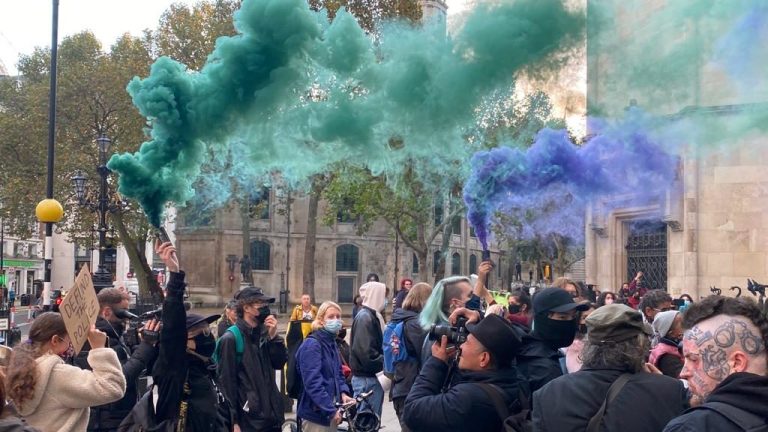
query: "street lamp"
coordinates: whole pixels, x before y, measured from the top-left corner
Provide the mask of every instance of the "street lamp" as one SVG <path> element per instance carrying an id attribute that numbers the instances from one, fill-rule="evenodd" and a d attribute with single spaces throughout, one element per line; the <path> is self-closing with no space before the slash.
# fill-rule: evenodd
<path id="1" fill-rule="evenodd" d="M 106 234 L 109 229 L 106 220 L 107 213 L 114 213 L 122 210 L 127 205 L 118 197 L 111 199 L 108 192 L 108 177 L 111 172 L 106 165 L 107 157 L 111 143 L 109 138 L 102 134 L 96 139 L 99 155 L 99 165 L 96 170 L 99 175 L 100 180 L 98 197 L 93 200 L 87 190 L 87 175 L 79 170 L 72 175 L 71 180 L 74 192 L 80 206 L 98 214 L 99 221 L 97 230 L 99 234 L 99 259 L 96 271 L 92 275 L 93 284 L 97 293 L 103 288 L 112 286 L 112 274 L 104 267 L 104 259 L 106 248 Z"/>

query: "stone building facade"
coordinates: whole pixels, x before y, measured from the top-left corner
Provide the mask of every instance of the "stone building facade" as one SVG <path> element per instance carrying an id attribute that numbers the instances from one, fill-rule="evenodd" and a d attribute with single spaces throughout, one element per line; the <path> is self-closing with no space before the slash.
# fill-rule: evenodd
<path id="1" fill-rule="evenodd" d="M 768 146 L 768 135 L 757 130 L 749 133 L 739 133 L 718 148 L 702 148 L 695 142 L 690 142 L 680 160 L 677 180 L 667 191 L 660 191 L 658 200 L 639 206 L 622 206 L 622 197 L 613 197 L 593 205 L 588 216 L 586 231 L 586 282 L 597 285 L 599 289 L 615 291 L 639 269 L 652 274 L 652 287 L 667 289 L 674 297 L 687 292 L 695 299 L 710 294 L 715 287 L 730 296 L 737 293 L 729 287 L 740 286 L 746 292 L 747 277 L 768 284 Z M 744 93 L 730 86 L 722 71 L 704 57 L 698 64 L 688 64 L 691 79 L 686 82 L 685 97 L 670 98 L 662 102 L 639 89 L 617 86 L 628 70 L 615 67 L 614 56 L 647 39 L 647 20 L 669 7 L 667 2 L 654 0 L 646 2 L 639 12 L 615 14 L 617 33 L 604 35 L 598 40 L 588 40 L 588 104 L 591 112 L 598 106 L 600 112 L 618 117 L 628 104 L 636 104 L 653 114 L 679 120 L 695 114 L 700 121 L 736 119 L 746 111 L 757 109 L 768 100 L 768 86 L 764 81 Z M 694 37 L 696 22 L 686 22 L 675 28 L 678 38 Z M 601 208 L 617 208 L 607 214 Z"/>
<path id="2" fill-rule="evenodd" d="M 435 258 L 439 258 L 441 235 L 437 236 L 427 263 L 419 263 L 412 250 L 401 241 L 396 241 L 393 229 L 383 221 L 376 221 L 370 230 L 363 235 L 356 234 L 356 225 L 352 222 L 336 222 L 330 227 L 318 221 L 317 227 L 315 261 L 311 263 L 304 263 L 304 252 L 308 221 L 309 198 L 300 195 L 291 197 L 289 210 L 286 197 L 273 189 L 269 193 L 269 203 L 261 214 L 250 219 L 250 264 L 253 283 L 278 299 L 281 290 L 289 290 L 289 302 L 298 303 L 303 290 L 303 269 L 305 265 L 315 266 L 315 294 L 317 301 L 331 300 L 349 304 L 369 273 L 376 273 L 382 282 L 391 288 L 404 277 L 434 283 Z M 218 210 L 203 224 L 186 222 L 182 211 L 177 220 L 176 236 L 181 263 L 186 272 L 191 296 L 207 304 L 215 304 L 224 301 L 240 288 L 243 278 L 241 267 L 243 252 L 243 221 L 238 206 Z M 451 237 L 445 263 L 445 275 L 458 274 L 467 275 L 475 271 L 481 259 L 481 246 L 469 228 L 465 219 L 461 218 L 456 221 L 456 231 Z M 502 284 L 499 273 L 490 282 L 493 287 L 500 288 Z M 492 248 L 492 260 L 499 261 L 499 251 Z M 321 200 L 318 215 L 323 216 L 326 207 Z"/>

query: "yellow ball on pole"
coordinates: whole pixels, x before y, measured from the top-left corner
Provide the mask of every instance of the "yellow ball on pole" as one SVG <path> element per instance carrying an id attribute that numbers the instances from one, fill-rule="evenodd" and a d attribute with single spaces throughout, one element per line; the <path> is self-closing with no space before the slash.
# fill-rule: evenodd
<path id="1" fill-rule="evenodd" d="M 63 207 L 56 199 L 44 199 L 38 203 L 35 211 L 38 221 L 45 223 L 58 223 L 63 217 Z"/>

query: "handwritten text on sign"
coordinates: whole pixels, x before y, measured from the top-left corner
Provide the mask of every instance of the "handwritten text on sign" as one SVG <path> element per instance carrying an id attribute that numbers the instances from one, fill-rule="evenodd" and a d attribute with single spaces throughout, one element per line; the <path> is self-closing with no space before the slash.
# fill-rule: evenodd
<path id="1" fill-rule="evenodd" d="M 64 320 L 65 325 L 74 349 L 75 353 L 79 353 L 82 347 L 87 340 L 90 328 L 96 321 L 99 311 L 99 306 L 97 297 L 92 282 L 90 273 L 87 265 L 84 265 L 76 278 L 74 286 L 70 289 L 60 306 L 60 312 Z"/>

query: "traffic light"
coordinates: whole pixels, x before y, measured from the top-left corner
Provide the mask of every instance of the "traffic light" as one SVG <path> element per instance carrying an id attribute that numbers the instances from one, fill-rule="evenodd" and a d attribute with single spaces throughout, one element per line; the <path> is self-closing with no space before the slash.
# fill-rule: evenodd
<path id="1" fill-rule="evenodd" d="M 0 274 L 0 287 L 2 287 L 6 285 L 6 275 L 4 274 Z"/>

